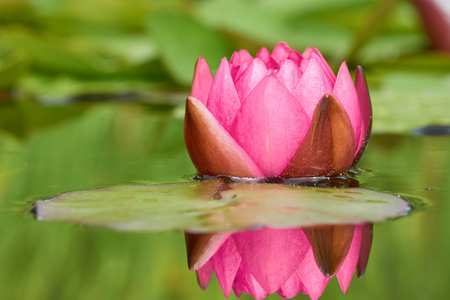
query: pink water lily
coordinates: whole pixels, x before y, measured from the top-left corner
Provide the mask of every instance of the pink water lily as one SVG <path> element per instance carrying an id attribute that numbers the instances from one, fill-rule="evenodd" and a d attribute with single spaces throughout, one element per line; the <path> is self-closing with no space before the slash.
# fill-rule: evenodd
<path id="1" fill-rule="evenodd" d="M 186 240 L 189 268 L 196 271 L 199 284 L 202 289 L 206 288 L 214 271 L 225 296 L 229 296 L 232 289 L 238 297 L 243 293 L 250 294 L 258 300 L 276 292 L 284 298 L 291 298 L 301 292 L 309 295 L 312 300 L 318 299 L 322 294 L 330 279 L 336 275 L 343 292 L 347 292 L 355 270 L 360 277 L 364 274 L 368 259 L 372 242 L 372 224 L 367 224 L 355 225 L 323 226 L 302 229 L 269 229 L 231 233 L 213 234 L 186 234 Z"/>
<path id="2" fill-rule="evenodd" d="M 191 94 L 187 99 L 184 133 L 187 150 L 197 170 L 204 175 L 227 175 L 252 178 L 269 177 L 335 176 L 347 172 L 359 159 L 366 145 L 371 126 L 371 105 L 365 78 L 361 67 L 356 68 L 354 83 L 344 61 L 341 65 L 337 78 L 318 50 L 310 47 L 301 54 L 295 50 L 291 50 L 286 43 L 280 42 L 271 53 L 263 47 L 254 58 L 245 50 L 235 52 L 229 62 L 224 57 L 213 79 L 205 58 L 200 57 L 196 64 Z"/>

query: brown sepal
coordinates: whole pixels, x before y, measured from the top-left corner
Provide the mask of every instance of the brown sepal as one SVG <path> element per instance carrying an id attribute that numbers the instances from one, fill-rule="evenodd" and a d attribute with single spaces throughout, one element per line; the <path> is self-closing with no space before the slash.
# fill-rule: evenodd
<path id="1" fill-rule="evenodd" d="M 197 270 L 207 263 L 209 260 L 223 243 L 230 235 L 232 233 L 217 233 L 199 234 L 185 233 L 185 239 L 187 254 L 188 262 L 188 266 L 190 270 Z"/>
<path id="2" fill-rule="evenodd" d="M 292 158 L 280 177 L 291 178 L 313 176 L 336 176 L 345 173 L 352 165 L 356 149 L 353 128 L 348 115 L 334 95 L 330 94 L 325 94 L 315 109 L 311 125 L 303 140 Z"/>
<path id="3" fill-rule="evenodd" d="M 248 155 L 215 119 L 203 104 L 198 100 L 189 96 L 186 102 L 186 111 L 184 125 L 184 135 L 186 147 L 193 162 L 197 170 L 202 174 L 215 176 L 218 175 L 228 175 L 240 177 L 263 177 L 264 175 Z"/>
<path id="4" fill-rule="evenodd" d="M 325 225 L 323 226 L 317 226 L 308 228 L 304 228 L 304 231 L 311 244 L 314 254 L 315 260 L 319 268 L 325 276 L 330 277 L 334 276 L 341 266 L 347 255 L 352 243 L 355 227 L 355 225 Z"/>

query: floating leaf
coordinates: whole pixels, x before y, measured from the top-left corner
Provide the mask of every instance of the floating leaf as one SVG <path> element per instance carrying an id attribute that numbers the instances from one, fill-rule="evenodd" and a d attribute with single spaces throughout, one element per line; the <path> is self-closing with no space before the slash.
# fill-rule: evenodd
<path id="1" fill-rule="evenodd" d="M 257 228 L 265 226 L 276 228 L 307 226 L 322 224 L 341 224 L 382 221 L 388 218 L 405 215 L 410 209 L 404 200 L 395 196 L 358 188 L 321 188 L 292 186 L 276 184 L 238 183 L 227 184 L 219 180 L 208 180 L 182 184 L 150 185 L 129 185 L 115 186 L 87 191 L 78 191 L 65 193 L 47 200 L 36 201 L 36 216 L 38 220 L 64 221 L 97 226 L 103 226 L 125 231 L 157 231 L 178 229 L 193 232 L 205 232 Z"/>

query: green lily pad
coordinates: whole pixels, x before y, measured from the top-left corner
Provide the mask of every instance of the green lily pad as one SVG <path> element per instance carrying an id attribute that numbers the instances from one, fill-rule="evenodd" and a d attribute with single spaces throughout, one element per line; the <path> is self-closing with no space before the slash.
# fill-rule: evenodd
<path id="1" fill-rule="evenodd" d="M 263 227 L 282 228 L 329 224 L 341 224 L 382 221 L 391 218 L 406 215 L 409 210 L 408 204 L 402 199 L 392 195 L 359 188 L 324 188 L 291 186 L 278 184 L 236 183 L 227 184 L 220 180 L 209 180 L 180 184 L 150 185 L 129 185 L 115 186 L 93 190 L 64 193 L 47 200 L 37 200 L 36 205 L 36 216 L 37 220 L 61 221 L 108 227 L 123 231 L 146 231 L 183 230 L 193 232 L 227 231 Z"/>

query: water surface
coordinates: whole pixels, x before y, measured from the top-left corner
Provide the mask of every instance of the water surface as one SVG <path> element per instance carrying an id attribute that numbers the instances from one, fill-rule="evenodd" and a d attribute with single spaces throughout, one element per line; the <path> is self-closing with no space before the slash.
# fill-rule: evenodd
<path id="1" fill-rule="evenodd" d="M 187 269 L 184 235 L 179 232 L 153 233 L 126 233 L 100 228 L 92 228 L 69 224 L 36 221 L 26 213 L 27 202 L 68 191 L 89 189 L 118 184 L 184 182 L 196 174 L 184 147 L 182 128 L 182 108 L 158 107 L 146 104 L 81 104 L 68 107 L 36 107 L 27 102 L 20 104 L 1 108 L 14 118 L 0 124 L 0 288 L 5 299 L 225 299 L 214 277 L 207 290 L 203 292 L 197 285 L 195 274 Z M 358 166 L 361 170 L 356 176 L 361 187 L 423 200 L 427 206 L 414 212 L 408 217 L 374 225 L 374 241 L 366 272 L 362 279 L 354 278 L 347 296 L 343 295 L 335 279 L 331 280 L 321 299 L 446 299 L 450 291 L 447 281 L 450 261 L 447 256 L 450 251 L 450 136 L 387 135 L 377 134 L 372 136 L 368 147 Z M 253 297 L 242 295 L 243 300 Z M 269 299 L 280 298 L 274 294 Z"/>

